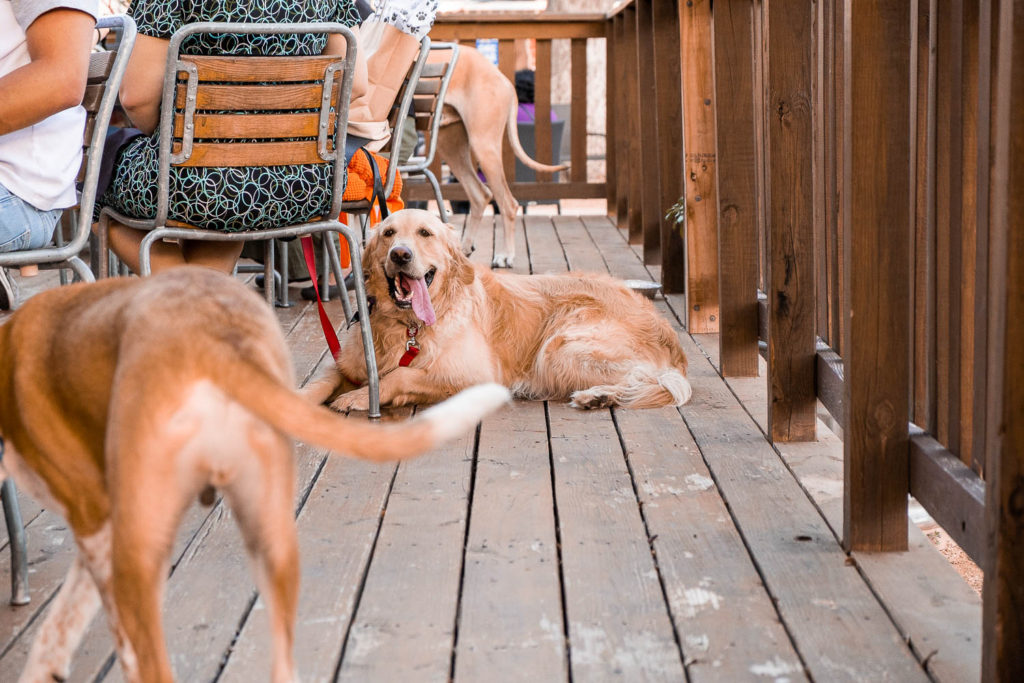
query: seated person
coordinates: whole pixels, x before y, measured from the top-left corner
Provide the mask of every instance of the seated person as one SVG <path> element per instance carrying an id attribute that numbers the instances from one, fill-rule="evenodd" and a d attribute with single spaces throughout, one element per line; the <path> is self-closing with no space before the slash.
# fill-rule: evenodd
<path id="1" fill-rule="evenodd" d="M 121 103 L 134 125 L 146 134 L 129 141 L 120 152 L 108 189 L 98 202 L 130 217 L 151 218 L 157 211 L 158 130 L 161 95 L 169 37 L 184 24 L 203 21 L 276 22 L 338 22 L 353 27 L 359 20 L 352 0 L 283 3 L 272 0 L 257 0 L 241 3 L 228 0 L 212 0 L 202 3 L 169 2 L 162 0 L 134 0 L 129 11 L 138 25 L 138 38 L 120 89 Z M 332 167 L 328 164 L 267 167 L 208 168 L 204 167 L 171 167 L 169 218 L 202 228 L 229 231 L 277 227 L 302 222 L 325 213 L 329 207 Z M 343 54 L 346 46 L 341 35 L 197 35 L 186 40 L 181 51 L 186 54 L 232 54 L 287 55 Z M 151 248 L 153 272 L 186 263 L 205 265 L 230 274 L 244 243 L 185 241 L 180 244 L 158 241 Z M 110 222 L 110 246 L 137 273 L 143 231 Z M 361 141 L 349 138 L 346 152 L 350 157 Z"/>
<path id="2" fill-rule="evenodd" d="M 0 253 L 39 248 L 49 243 L 62 210 L 77 203 L 74 183 L 81 163 L 82 143 L 86 113 L 80 105 L 85 90 L 97 11 L 96 0 L 13 0 L 0 3 Z M 0 267 L 0 309 L 14 308 L 14 285 L 4 269 Z"/>

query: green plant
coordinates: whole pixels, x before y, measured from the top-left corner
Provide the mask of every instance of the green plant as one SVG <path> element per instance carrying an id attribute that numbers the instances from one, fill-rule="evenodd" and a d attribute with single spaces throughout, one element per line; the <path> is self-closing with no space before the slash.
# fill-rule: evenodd
<path id="1" fill-rule="evenodd" d="M 686 202 L 685 197 L 680 197 L 668 210 L 665 217 L 668 220 L 672 220 L 678 225 L 684 224 L 686 219 Z"/>

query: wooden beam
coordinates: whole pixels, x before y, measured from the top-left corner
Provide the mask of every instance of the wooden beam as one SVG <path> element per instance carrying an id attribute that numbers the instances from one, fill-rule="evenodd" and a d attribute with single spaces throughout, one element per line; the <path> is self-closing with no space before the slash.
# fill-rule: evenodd
<path id="1" fill-rule="evenodd" d="M 687 330 L 692 333 L 719 332 L 718 228 L 717 223 L 718 204 L 716 196 L 716 145 L 714 96 L 713 49 L 711 25 L 711 0 L 689 0 L 679 3 L 679 22 L 683 104 L 685 165 L 687 272 Z"/>
<path id="2" fill-rule="evenodd" d="M 812 101 L 811 97 L 813 26 L 813 4 L 802 0 L 773 0 L 765 6 L 767 54 L 767 145 L 769 222 L 768 249 L 768 296 L 770 319 L 768 346 L 769 394 L 769 433 L 773 441 L 806 441 L 815 439 L 814 366 L 815 362 L 814 267 L 812 212 Z"/>
<path id="3" fill-rule="evenodd" d="M 605 145 L 606 207 L 609 216 L 615 216 L 617 204 L 617 179 L 616 150 L 618 121 L 616 104 L 621 98 L 617 76 L 617 65 L 619 45 L 616 38 L 614 19 L 609 19 L 606 25 L 606 40 L 605 45 L 606 75 L 605 128 L 606 132 Z"/>
<path id="4" fill-rule="evenodd" d="M 640 176 L 641 226 L 644 264 L 661 264 L 661 221 L 664 213 L 660 208 L 661 197 L 658 140 L 659 121 L 657 109 L 651 96 L 655 91 L 654 71 L 657 58 L 654 51 L 652 19 L 653 15 L 652 0 L 636 0 L 636 34 L 638 57 L 637 83 L 639 87 L 637 102 L 640 123 L 639 154 L 634 161 L 639 165 L 633 173 Z"/>
<path id="5" fill-rule="evenodd" d="M 604 15 L 541 15 L 525 21 L 511 17 L 507 14 L 486 15 L 474 13 L 466 15 L 440 15 L 431 30 L 430 35 L 431 40 L 455 42 L 479 38 L 518 39 L 527 38 L 542 39 L 600 38 L 604 37 Z"/>
<path id="6" fill-rule="evenodd" d="M 519 200 L 547 200 L 571 198 L 588 199 L 605 197 L 605 183 L 557 183 L 553 182 L 543 183 L 513 183 L 509 184 L 513 195 Z M 435 198 L 432 189 L 426 182 L 411 182 L 403 185 L 402 198 L 408 200 L 427 200 Z M 467 200 L 465 189 L 457 183 L 441 183 L 442 195 L 448 200 Z"/>
<path id="7" fill-rule="evenodd" d="M 846 290 L 849 302 L 843 356 L 845 361 L 844 496 L 844 546 L 851 551 L 907 550 L 909 334 L 910 230 L 910 20 L 909 5 L 903 0 L 881 0 L 875 3 L 853 3 L 849 9 L 848 61 L 843 79 L 849 79 L 847 108 L 850 124 L 848 145 L 852 170 L 845 199 L 852 229 L 845 231 Z"/>
<path id="8" fill-rule="evenodd" d="M 756 376 L 758 371 L 757 264 L 757 230 L 755 129 L 754 108 L 753 3 L 749 0 L 734 0 L 713 5 L 716 124 L 716 154 L 718 213 L 718 259 L 720 306 L 720 370 L 724 376 Z"/>
<path id="9" fill-rule="evenodd" d="M 660 209 L 661 277 L 663 291 L 667 293 L 681 293 L 685 291 L 685 265 L 686 253 L 682 225 L 666 217 L 667 211 L 685 192 L 683 177 L 683 135 L 681 77 L 681 63 L 673 59 L 656 59 L 655 64 L 655 89 L 658 126 L 658 145 L 660 174 Z M 679 52 L 678 8 L 679 0 L 653 0 L 653 28 L 654 50 L 656 55 L 675 54 Z"/>
<path id="10" fill-rule="evenodd" d="M 910 440 L 909 481 L 910 492 L 949 535 L 979 566 L 984 566 L 985 540 L 985 483 L 955 455 L 919 428 L 914 427 Z"/>
<path id="11" fill-rule="evenodd" d="M 641 98 L 639 84 L 639 53 L 637 37 L 637 10 L 635 4 L 631 4 L 622 12 L 625 53 L 623 79 L 627 88 L 626 117 L 628 128 L 625 163 L 619 165 L 621 169 L 631 169 L 626 175 L 628 179 L 628 198 L 626 202 L 626 220 L 628 231 L 628 240 L 630 244 L 643 244 L 644 239 L 642 213 L 642 174 L 636 172 L 642 157 L 642 151 L 640 146 L 641 126 Z"/>
<path id="12" fill-rule="evenodd" d="M 997 61 L 993 89 L 996 93 L 991 204 L 992 243 L 1004 249 L 999 254 L 1000 267 L 991 273 L 1002 286 L 998 303 L 993 308 L 1003 308 L 1001 341 L 1002 362 L 997 374 L 1002 406 L 990 404 L 991 411 L 1002 415 L 1001 423 L 988 437 L 990 460 L 987 464 L 988 495 L 986 500 L 988 555 L 983 593 L 983 681 L 1024 681 L 1024 545 L 1020 541 L 1024 532 L 1024 358 L 1024 240 L 1024 53 L 1024 1 L 998 0 L 993 20 L 998 22 Z"/>

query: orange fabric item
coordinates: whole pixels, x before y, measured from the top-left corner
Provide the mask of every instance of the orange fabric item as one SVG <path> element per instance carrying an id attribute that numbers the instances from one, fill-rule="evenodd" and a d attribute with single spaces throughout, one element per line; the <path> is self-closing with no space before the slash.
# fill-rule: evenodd
<path id="1" fill-rule="evenodd" d="M 349 162 L 348 169 L 347 182 L 343 196 L 343 201 L 355 201 L 363 199 L 369 200 L 373 191 L 373 171 L 365 154 L 357 152 Z M 389 210 L 393 212 L 404 208 L 404 202 L 400 196 L 403 185 L 401 175 L 396 173 L 394 185 L 391 195 L 385 199 Z M 387 173 L 388 165 L 387 159 L 373 152 L 369 152 L 376 162 L 383 181 Z"/>

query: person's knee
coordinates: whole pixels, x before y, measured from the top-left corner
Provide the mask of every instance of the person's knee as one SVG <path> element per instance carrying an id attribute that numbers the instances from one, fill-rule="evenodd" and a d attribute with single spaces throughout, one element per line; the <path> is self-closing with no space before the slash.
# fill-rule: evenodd
<path id="1" fill-rule="evenodd" d="M 50 240 L 62 210 L 39 210 L 0 185 L 0 252 L 9 252 L 44 247 Z"/>

